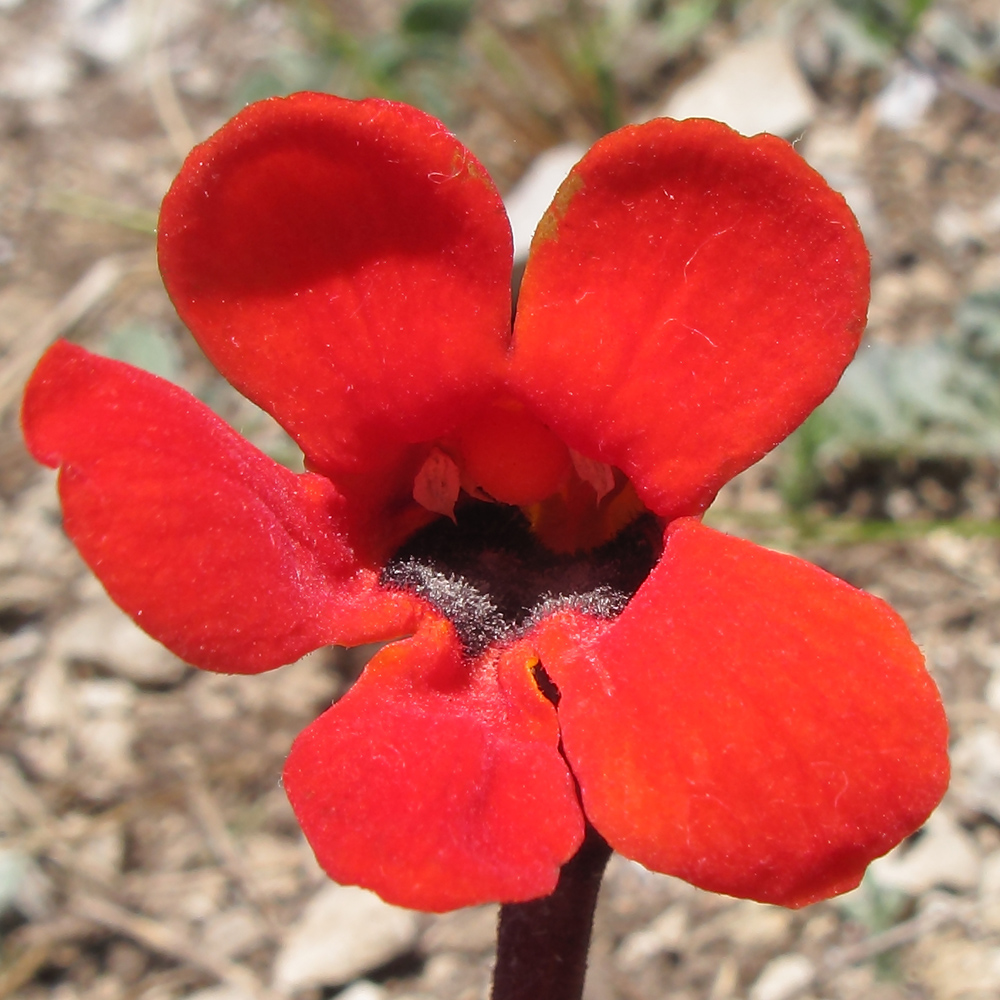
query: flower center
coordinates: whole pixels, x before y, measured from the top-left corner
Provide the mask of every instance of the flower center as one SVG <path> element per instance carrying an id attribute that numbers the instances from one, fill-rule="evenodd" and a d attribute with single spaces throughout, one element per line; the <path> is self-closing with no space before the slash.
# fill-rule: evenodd
<path id="1" fill-rule="evenodd" d="M 409 589 L 430 602 L 453 623 L 468 655 L 477 655 L 493 644 L 514 639 L 555 608 L 568 605 L 605 618 L 618 615 L 655 565 L 662 547 L 662 524 L 642 503 L 625 476 L 610 466 L 572 451 L 555 433 L 511 399 L 488 404 L 454 432 L 431 445 L 413 483 L 413 497 L 425 510 L 441 515 L 412 534 L 387 562 L 381 582 Z"/>
<path id="2" fill-rule="evenodd" d="M 593 550 L 612 540 L 629 523 L 647 510 L 624 476 L 607 465 L 569 450 L 556 434 L 513 401 L 501 401 L 482 409 L 452 434 L 432 446 L 414 481 L 412 497 L 426 509 L 456 521 L 456 505 L 462 497 L 520 507 L 538 541 L 555 553 L 569 553 Z"/>
<path id="3" fill-rule="evenodd" d="M 453 521 L 441 517 L 414 534 L 389 560 L 382 574 L 382 583 L 404 587 L 426 599 L 452 621 L 468 655 L 477 655 L 494 643 L 511 640 L 556 608 L 568 605 L 604 618 L 619 614 L 653 568 L 660 554 L 662 530 L 656 518 L 647 512 L 635 518 L 611 540 L 585 553 L 555 552 L 542 542 L 525 513 L 513 506 L 466 499 L 455 508 Z"/>

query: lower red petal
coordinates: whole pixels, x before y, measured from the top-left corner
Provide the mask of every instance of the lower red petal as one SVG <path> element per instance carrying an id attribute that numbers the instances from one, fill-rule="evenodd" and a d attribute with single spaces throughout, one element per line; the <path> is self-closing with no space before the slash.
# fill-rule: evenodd
<path id="1" fill-rule="evenodd" d="M 668 528 L 662 559 L 616 623 L 592 626 L 589 639 L 582 616 L 547 622 L 534 637 L 544 666 L 561 691 L 559 710 L 566 756 L 580 785 L 587 817 L 618 851 L 650 868 L 675 875 L 709 890 L 797 907 L 855 887 L 868 864 L 920 826 L 942 796 L 948 780 L 947 725 L 940 698 L 902 621 L 887 605 L 807 563 L 716 532 L 689 518 Z"/>
<path id="2" fill-rule="evenodd" d="M 426 911 L 443 911 L 489 901 L 513 902 L 543 896 L 553 891 L 561 868 L 582 842 L 583 821 L 572 778 L 558 750 L 559 733 L 554 709 L 541 695 L 531 679 L 532 655 L 522 647 L 488 655 L 473 665 L 464 659 L 451 626 L 440 620 L 426 624 L 412 639 L 387 646 L 374 658 L 352 690 L 297 738 L 285 768 L 284 784 L 295 813 L 321 865 L 336 881 L 368 887 L 390 902 Z"/>

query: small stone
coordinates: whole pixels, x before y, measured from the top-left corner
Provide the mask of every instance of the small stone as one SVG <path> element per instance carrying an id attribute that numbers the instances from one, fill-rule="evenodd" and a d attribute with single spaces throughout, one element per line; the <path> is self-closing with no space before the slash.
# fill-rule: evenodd
<path id="1" fill-rule="evenodd" d="M 744 900 L 733 907 L 729 935 L 735 945 L 748 950 L 757 950 L 780 947 L 786 941 L 791 929 L 792 915 L 788 910 L 775 906 Z"/>
<path id="2" fill-rule="evenodd" d="M 81 758 L 77 772 L 77 785 L 84 794 L 97 801 L 107 801 L 136 779 L 136 765 L 132 753 L 132 744 L 135 733 L 135 688 L 127 681 L 116 679 L 97 679 L 77 682 L 75 686 L 76 717 L 72 735 L 74 746 Z"/>
<path id="3" fill-rule="evenodd" d="M 97 883 L 111 886 L 122 870 L 125 854 L 125 844 L 124 833 L 120 823 L 110 819 L 94 823 L 86 820 L 87 832 L 73 847 L 75 869 Z"/>
<path id="4" fill-rule="evenodd" d="M 203 943 L 210 953 L 222 955 L 227 958 L 238 958 L 252 951 L 267 940 L 267 931 L 259 916 L 250 908 L 243 906 L 237 906 L 211 916 L 203 928 Z"/>
<path id="5" fill-rule="evenodd" d="M 274 963 L 274 985 L 280 991 L 288 993 L 312 987 L 339 986 L 409 951 L 416 943 L 420 927 L 417 913 L 387 904 L 372 893 L 359 888 L 330 884 L 321 889 L 311 900 L 297 924 L 292 927 Z"/>
<path id="6" fill-rule="evenodd" d="M 943 809 L 939 808 L 929 818 L 914 844 L 905 842 L 887 855 L 875 861 L 870 868 L 872 877 L 881 886 L 917 896 L 935 887 L 969 890 L 979 883 L 981 863 L 978 849 L 973 838 Z"/>
<path id="7" fill-rule="evenodd" d="M 952 761 L 954 772 L 952 790 L 964 807 L 971 810 L 983 812 L 1000 823 L 1000 734 L 991 728 L 980 726 L 957 742 L 952 751 Z M 1000 704 L 1000 694 L 996 699 Z"/>
<path id="8" fill-rule="evenodd" d="M 495 946 L 498 918 L 498 906 L 490 905 L 459 910 L 434 918 L 422 936 L 421 945 L 424 951 L 430 953 L 446 951 L 455 951 L 469 953 L 489 952 Z"/>
<path id="9" fill-rule="evenodd" d="M 41 920 L 51 915 L 53 908 L 53 888 L 48 878 L 31 856 L 16 850 L 0 850 L 0 915 L 14 908 L 29 919 Z"/>
<path id="10" fill-rule="evenodd" d="M 249 834 L 242 842 L 242 851 L 256 891 L 265 898 L 275 900 L 289 899 L 298 896 L 302 885 L 304 855 L 299 841 L 266 833 Z"/>
<path id="11" fill-rule="evenodd" d="M 721 963 L 715 976 L 709 995 L 709 1000 L 726 1000 L 737 995 L 739 980 L 739 964 L 733 956 L 727 956 Z"/>
<path id="12" fill-rule="evenodd" d="M 125 877 L 126 896 L 132 904 L 153 916 L 165 918 L 171 921 L 208 921 L 222 909 L 228 890 L 229 877 L 220 869 L 211 866 L 180 871 L 144 872 L 131 873 Z"/>
<path id="13" fill-rule="evenodd" d="M 337 994 L 337 1000 L 386 1000 L 389 994 L 384 988 L 368 980 L 361 980 L 354 983 L 341 992 Z"/>
<path id="14" fill-rule="evenodd" d="M 939 940 L 927 939 L 920 950 L 922 980 L 934 1000 L 986 1000 L 1000 995 L 1000 948 L 991 947 L 984 942 L 953 939 Z"/>
<path id="15" fill-rule="evenodd" d="M 648 927 L 632 933 L 625 937 L 617 952 L 616 959 L 620 967 L 626 970 L 636 970 L 656 955 L 678 950 L 682 947 L 688 926 L 688 913 L 686 904 L 680 903 L 671 907 L 654 919 Z"/>
<path id="16" fill-rule="evenodd" d="M 994 933 L 1000 932 L 1000 849 L 990 854 L 983 862 L 979 887 L 980 897 L 980 918 L 987 929 Z"/>
<path id="17" fill-rule="evenodd" d="M 70 717 L 70 682 L 65 664 L 56 657 L 46 657 L 27 679 L 21 705 L 21 720 L 29 730 L 38 731 L 65 727 Z"/>
<path id="18" fill-rule="evenodd" d="M 49 39 L 42 39 L 35 44 L 17 52 L 8 52 L 8 62 L 0 78 L 0 94 L 6 97 L 27 101 L 35 101 L 49 99 L 66 93 L 72 85 L 75 75 L 74 65 L 60 44 Z"/>
<path id="19" fill-rule="evenodd" d="M 139 629 L 127 616 L 105 597 L 91 603 L 60 624 L 53 635 L 52 650 L 66 660 L 96 663 L 121 677 L 140 684 L 169 685 L 177 683 L 187 672 L 187 665 Z"/>
<path id="20" fill-rule="evenodd" d="M 935 215 L 932 224 L 933 232 L 941 244 L 950 249 L 963 249 L 981 244 L 984 236 L 984 229 L 979 213 L 971 213 L 955 203 L 944 203 Z"/>
<path id="21" fill-rule="evenodd" d="M 905 131 L 915 128 L 924 118 L 939 93 L 939 85 L 932 75 L 903 63 L 895 68 L 888 83 L 876 97 L 874 103 L 875 118 L 880 124 L 897 131 Z"/>
<path id="22" fill-rule="evenodd" d="M 666 102 L 661 113 L 670 118 L 681 119 L 701 117 L 719 120 L 747 136 L 765 132 L 787 137 L 797 135 L 812 121 L 816 111 L 816 98 L 799 68 L 785 39 L 771 35 L 743 41 L 727 51 L 704 70 L 677 89 Z"/>
<path id="23" fill-rule="evenodd" d="M 33 657 L 40 651 L 43 644 L 42 633 L 36 628 L 23 628 L 7 638 L 0 640 L 0 667 L 5 667 Z"/>
<path id="24" fill-rule="evenodd" d="M 185 1000 L 258 1000 L 258 998 L 249 992 L 232 985 L 215 985 L 186 994 Z"/>
<path id="25" fill-rule="evenodd" d="M 750 1000 L 789 1000 L 808 987 L 815 978 L 816 972 L 814 964 L 806 956 L 795 954 L 785 954 L 774 959 L 767 964 L 751 988 L 749 994 Z"/>

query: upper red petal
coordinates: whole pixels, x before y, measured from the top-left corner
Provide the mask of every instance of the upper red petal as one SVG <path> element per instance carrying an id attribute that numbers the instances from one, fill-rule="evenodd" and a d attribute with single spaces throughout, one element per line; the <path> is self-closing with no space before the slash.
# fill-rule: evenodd
<path id="1" fill-rule="evenodd" d="M 783 140 L 766 135 L 746 139 L 715 121 L 659 119 L 615 132 L 598 142 L 571 173 L 536 232 L 519 298 L 514 347 L 516 379 L 543 419 L 581 454 L 620 467 L 631 478 L 647 506 L 666 518 L 704 510 L 720 486 L 786 436 L 832 389 L 856 349 L 867 315 L 869 260 L 860 232 L 847 204 Z"/>
<path id="2" fill-rule="evenodd" d="M 481 164 L 438 121 L 411 107 L 382 100 L 349 101 L 326 94 L 304 93 L 250 105 L 189 155 L 161 207 L 158 250 L 163 279 L 179 312 L 210 359 L 238 389 L 276 417 L 302 446 L 312 468 L 333 476 L 345 493 L 366 492 L 383 496 L 405 480 L 406 499 L 423 455 L 413 458 L 406 446 L 432 440 L 453 427 L 461 413 L 479 404 L 494 385 L 509 340 L 511 234 L 500 196 Z"/>
<path id="3" fill-rule="evenodd" d="M 530 676 L 532 654 L 523 647 L 490 653 L 476 664 L 465 661 L 452 628 L 445 622 L 427 620 L 414 638 L 385 647 L 369 664 L 356 686 L 296 739 L 285 769 L 284 784 L 296 815 L 323 868 L 336 880 L 373 889 L 387 901 L 417 909 L 440 911 L 496 900 L 511 902 L 545 896 L 554 889 L 561 865 L 570 858 L 582 841 L 583 821 L 572 778 L 558 749 L 559 737 L 555 711 L 537 690 Z"/>
<path id="4" fill-rule="evenodd" d="M 27 388 L 22 415 L 25 437 L 36 459 L 59 469 L 65 529 L 113 599 L 149 633 L 195 666 L 230 672 L 254 672 L 284 664 L 326 643 L 363 641 L 401 634 L 413 627 L 418 601 L 378 590 L 376 569 L 359 565 L 344 533 L 340 498 L 327 479 L 290 472 L 250 445 L 190 394 L 148 373 L 59 341 L 41 360 Z"/>
<path id="5" fill-rule="evenodd" d="M 947 725 L 940 698 L 902 621 L 887 605 L 807 563 L 716 532 L 689 518 L 668 528 L 662 561 L 617 621 L 591 624 L 580 616 L 550 619 L 533 638 L 544 666 L 561 691 L 559 713 L 566 755 L 581 788 L 586 815 L 613 847 L 650 868 L 675 875 L 709 890 L 783 905 L 800 906 L 856 886 L 868 863 L 918 828 L 942 796 L 948 780 Z"/>

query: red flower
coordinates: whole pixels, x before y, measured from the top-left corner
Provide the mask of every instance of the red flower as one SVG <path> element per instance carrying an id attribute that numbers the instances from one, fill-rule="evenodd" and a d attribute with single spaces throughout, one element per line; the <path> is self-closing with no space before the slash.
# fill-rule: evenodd
<path id="1" fill-rule="evenodd" d="M 250 673 L 284 664 L 319 646 L 388 640 L 351 691 L 298 737 L 284 770 L 287 792 L 321 863 L 336 880 L 368 886 L 395 903 L 431 910 L 544 896 L 581 842 L 585 817 L 623 855 L 715 891 L 796 906 L 854 887 L 868 862 L 921 825 L 947 784 L 946 723 L 937 693 L 901 620 L 882 602 L 801 561 L 707 529 L 698 519 L 721 485 L 785 437 L 830 391 L 857 347 L 867 305 L 868 256 L 846 204 L 782 141 L 766 135 L 747 140 L 715 122 L 654 120 L 600 140 L 564 183 L 535 238 L 510 336 L 510 231 L 499 195 L 480 164 L 438 122 L 405 105 L 303 94 L 252 105 L 191 154 L 162 205 L 160 267 L 176 307 L 211 360 L 238 389 L 275 416 L 302 447 L 309 471 L 297 476 L 263 456 L 184 391 L 142 372 L 60 342 L 42 359 L 24 398 L 24 432 L 37 459 L 59 469 L 66 529 L 114 599 L 150 633 L 195 666 Z"/>

